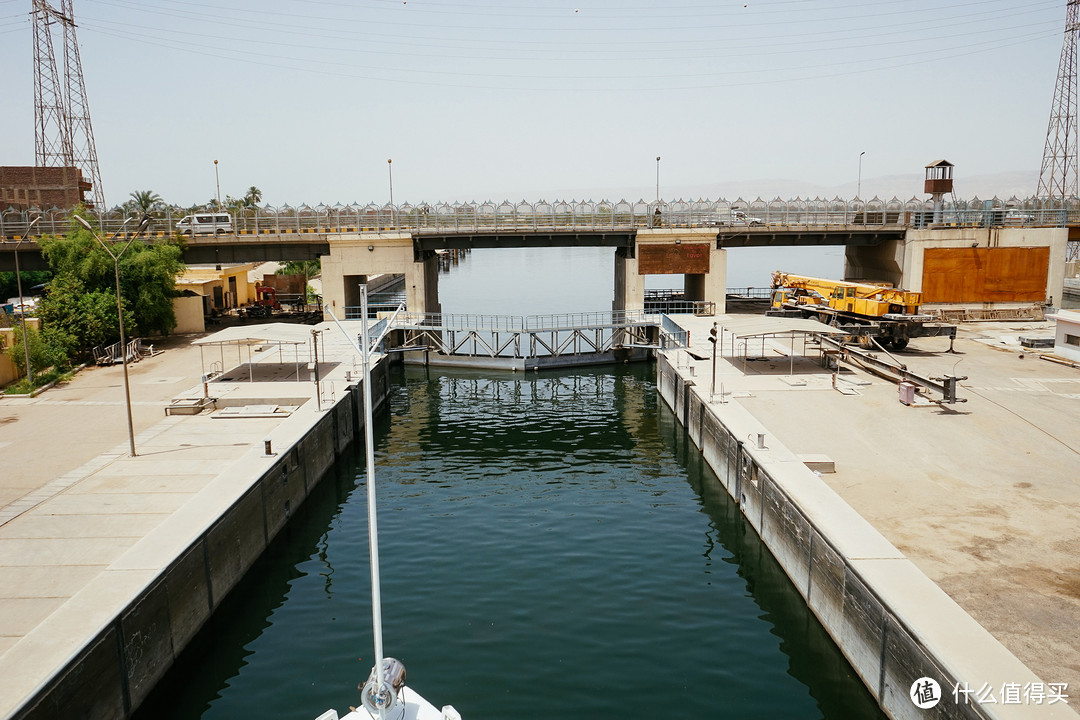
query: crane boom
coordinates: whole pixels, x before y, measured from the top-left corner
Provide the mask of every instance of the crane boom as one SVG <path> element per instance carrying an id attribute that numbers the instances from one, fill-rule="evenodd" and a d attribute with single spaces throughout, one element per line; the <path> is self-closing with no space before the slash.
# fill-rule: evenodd
<path id="1" fill-rule="evenodd" d="M 813 317 L 831 325 L 836 326 L 867 342 L 872 338 L 880 344 L 890 344 L 895 351 L 906 347 L 910 338 L 937 336 L 955 338 L 956 326 L 935 322 L 933 316 L 920 314 L 921 293 L 887 286 L 816 278 L 775 271 L 772 277 L 773 297 L 768 314 Z"/>
<path id="2" fill-rule="evenodd" d="M 816 278 L 775 271 L 773 275 L 773 289 L 787 288 L 804 293 L 794 293 L 794 297 L 810 298 L 801 304 L 824 304 L 838 311 L 850 312 L 871 317 L 881 317 L 887 314 L 897 314 L 918 315 L 921 302 L 921 293 L 886 286 Z"/>

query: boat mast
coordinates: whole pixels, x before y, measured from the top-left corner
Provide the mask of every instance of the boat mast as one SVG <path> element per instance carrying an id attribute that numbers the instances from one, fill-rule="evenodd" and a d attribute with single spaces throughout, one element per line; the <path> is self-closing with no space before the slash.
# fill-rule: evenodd
<path id="1" fill-rule="evenodd" d="M 372 419 L 373 414 L 372 405 L 371 377 L 369 359 L 370 353 L 368 331 L 368 303 L 367 286 L 365 282 L 360 288 L 362 323 L 362 346 L 364 425 L 366 453 L 367 504 L 372 604 L 372 614 L 375 662 L 374 670 L 376 692 L 380 692 L 384 686 L 383 669 L 383 651 L 380 574 L 379 563 L 376 500 L 374 476 L 374 453 Z M 385 718 L 385 710 L 382 703 L 378 704 L 380 718 Z"/>

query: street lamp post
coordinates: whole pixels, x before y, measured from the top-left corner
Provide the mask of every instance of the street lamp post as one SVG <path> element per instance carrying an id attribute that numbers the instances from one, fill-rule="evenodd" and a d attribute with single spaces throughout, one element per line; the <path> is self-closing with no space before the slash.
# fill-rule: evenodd
<path id="1" fill-rule="evenodd" d="M 92 226 L 82 217 L 78 215 L 74 215 L 75 220 L 86 229 L 90 231 L 96 240 L 114 261 L 114 267 L 121 354 L 122 360 L 130 453 L 131 457 L 136 457 L 136 451 L 134 438 L 127 355 L 127 346 L 123 322 L 119 266 L 120 259 L 138 236 L 148 227 L 151 219 L 149 215 L 144 216 L 133 234 L 119 254 L 114 253 L 110 246 L 94 231 Z M 130 219 L 130 217 L 111 238 L 110 242 L 115 240 Z"/>
<path id="2" fill-rule="evenodd" d="M 858 182 L 857 187 L 857 198 L 861 199 L 861 175 L 862 159 L 866 152 L 862 151 L 859 156 Z"/>
<path id="3" fill-rule="evenodd" d="M 659 203 L 660 196 L 659 189 L 659 184 L 660 164 L 661 156 L 656 156 L 656 202 Z"/>
<path id="4" fill-rule="evenodd" d="M 220 185 L 218 167 L 218 161 L 216 158 L 214 161 L 215 176 L 216 186 L 216 192 L 217 210 L 221 211 Z"/>
<path id="5" fill-rule="evenodd" d="M 26 310 L 21 283 L 21 276 L 18 255 L 18 250 L 25 238 L 29 236 L 31 231 L 41 220 L 40 214 L 32 220 L 27 227 L 26 236 L 17 242 L 14 249 L 15 269 L 16 274 L 20 308 L 22 339 L 24 347 L 28 382 L 32 388 L 33 382 L 33 378 L 29 345 L 29 339 L 27 334 L 26 321 Z"/>
<path id="6" fill-rule="evenodd" d="M 394 206 L 393 195 L 392 170 L 392 159 L 388 158 L 387 163 L 388 163 L 389 185 L 390 202 L 392 217 L 392 223 L 396 230 L 396 211 Z"/>

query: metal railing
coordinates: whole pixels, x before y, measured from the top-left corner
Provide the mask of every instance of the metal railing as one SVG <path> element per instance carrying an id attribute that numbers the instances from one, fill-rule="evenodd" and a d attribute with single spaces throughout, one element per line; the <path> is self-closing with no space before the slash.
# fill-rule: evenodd
<path id="1" fill-rule="evenodd" d="M 660 323 L 660 316 L 637 311 L 622 313 L 606 312 L 525 316 L 466 315 L 399 313 L 388 329 L 401 332 L 401 349 L 422 349 L 447 355 L 500 358 L 558 357 L 562 356 L 605 353 L 618 348 L 655 348 L 650 337 L 651 329 Z"/>
<path id="2" fill-rule="evenodd" d="M 867 227 L 1008 226 L 1060 226 L 1080 222 L 1080 198 L 1050 201 L 1036 198 L 950 200 L 937 212 L 930 200 L 914 198 L 907 200 L 874 198 L 870 199 L 793 199 L 636 201 L 478 202 L 429 204 L 369 205 L 266 206 L 234 212 L 229 229 L 217 228 L 224 234 L 281 235 L 285 234 L 396 231 L 415 233 L 442 233 L 494 231 L 629 230 L 660 227 L 709 228 L 772 226 L 791 228 Z M 42 216 L 35 233 L 61 234 L 71 229 L 67 211 L 58 208 L 18 210 L 11 207 L 0 212 L 0 237 L 23 237 L 32 219 Z M 190 212 L 169 208 L 154 212 L 149 234 L 170 235 L 178 232 L 178 222 Z M 126 214 L 116 210 L 96 215 L 104 233 L 120 230 Z"/>
<path id="3" fill-rule="evenodd" d="M 679 348 L 688 348 L 690 339 L 689 331 L 683 329 L 666 315 L 662 315 L 661 320 L 660 337 L 661 345 L 664 349 Z"/>

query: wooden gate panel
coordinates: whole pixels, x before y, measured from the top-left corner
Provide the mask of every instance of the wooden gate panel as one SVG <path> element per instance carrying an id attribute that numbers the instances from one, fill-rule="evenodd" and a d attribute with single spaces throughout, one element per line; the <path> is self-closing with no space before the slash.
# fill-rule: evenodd
<path id="1" fill-rule="evenodd" d="M 924 250 L 923 303 L 1038 302 L 1045 299 L 1049 258 L 1049 247 L 1031 247 L 981 248 L 935 248 Z"/>
<path id="2" fill-rule="evenodd" d="M 703 243 L 687 243 L 683 244 L 642 244 L 637 247 L 638 265 L 638 274 L 643 275 L 676 274 L 708 274 L 710 267 L 710 254 L 713 246 Z"/>

